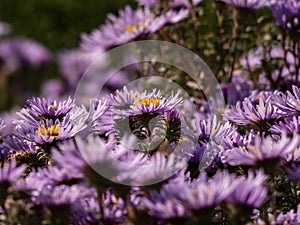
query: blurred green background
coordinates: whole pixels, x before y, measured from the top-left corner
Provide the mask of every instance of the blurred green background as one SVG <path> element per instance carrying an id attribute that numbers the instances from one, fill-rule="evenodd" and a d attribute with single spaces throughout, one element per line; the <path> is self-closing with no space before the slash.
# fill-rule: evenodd
<path id="1" fill-rule="evenodd" d="M 108 13 L 117 14 L 119 9 L 123 9 L 126 4 L 136 5 L 135 0 L 111 0 L 107 1 L 101 0 L 28 0 L 0 0 L 0 21 L 6 22 L 11 25 L 12 30 L 7 38 L 20 37 L 26 37 L 34 40 L 42 44 L 52 52 L 54 57 L 60 51 L 78 47 L 80 42 L 80 36 L 83 32 L 88 33 L 103 24 Z M 39 96 L 41 92 L 41 85 L 46 81 L 50 79 L 59 77 L 58 65 L 53 60 L 45 67 L 38 70 L 20 71 L 6 78 L 0 73 L 3 82 L 0 82 L 0 112 L 12 109 L 16 105 L 22 106 L 29 96 Z M 30 94 L 24 95 L 25 91 Z"/>
<path id="2" fill-rule="evenodd" d="M 24 36 L 35 39 L 37 41 L 43 44 L 51 50 L 55 50 L 75 47 L 79 44 L 80 37 L 81 32 L 89 32 L 104 22 L 107 12 L 117 13 L 118 9 L 123 8 L 128 3 L 135 4 L 135 0 L 111 0 L 107 1 L 103 0 L 29 0 L 0 0 L 0 20 L 7 22 L 12 25 L 12 36 Z"/>

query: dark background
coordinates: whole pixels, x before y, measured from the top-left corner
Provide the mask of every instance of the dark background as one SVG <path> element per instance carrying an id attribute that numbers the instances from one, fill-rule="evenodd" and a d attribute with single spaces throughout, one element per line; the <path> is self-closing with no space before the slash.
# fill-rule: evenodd
<path id="1" fill-rule="evenodd" d="M 25 36 L 36 40 L 44 45 L 51 50 L 55 50 L 75 47 L 79 44 L 80 37 L 81 32 L 89 32 L 103 23 L 108 12 L 117 13 L 118 9 L 123 8 L 128 3 L 135 4 L 134 0 L 67 0 L 0 0 L 0 20 L 7 22 L 11 25 L 13 30 L 11 35 L 16 36 Z"/>

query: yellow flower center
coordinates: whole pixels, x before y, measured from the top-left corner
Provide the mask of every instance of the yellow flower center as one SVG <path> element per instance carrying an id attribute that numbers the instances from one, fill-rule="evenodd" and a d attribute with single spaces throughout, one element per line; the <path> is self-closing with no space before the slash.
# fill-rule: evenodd
<path id="1" fill-rule="evenodd" d="M 58 134 L 59 136 L 60 129 L 59 125 L 52 125 L 48 128 L 47 128 L 43 125 L 37 129 L 37 134 L 40 136 L 46 137 L 48 140 L 50 137 L 54 137 L 56 141 L 58 138 Z"/>
<path id="2" fill-rule="evenodd" d="M 145 106 L 147 108 L 151 106 L 152 105 L 154 105 L 155 109 L 156 108 L 159 106 L 160 102 L 161 101 L 157 98 L 154 98 L 150 97 L 152 98 L 147 99 L 149 98 L 146 98 L 138 100 L 138 101 L 141 106 Z M 135 105 L 137 108 L 136 104 Z"/>
<path id="3" fill-rule="evenodd" d="M 129 34 L 131 34 L 135 32 L 139 29 L 145 29 L 147 28 L 147 24 L 144 22 L 139 22 L 138 24 L 126 26 L 125 31 Z"/>
<path id="4" fill-rule="evenodd" d="M 55 111 L 59 108 L 55 105 L 52 105 L 48 106 L 48 112 L 52 111 L 51 110 Z"/>

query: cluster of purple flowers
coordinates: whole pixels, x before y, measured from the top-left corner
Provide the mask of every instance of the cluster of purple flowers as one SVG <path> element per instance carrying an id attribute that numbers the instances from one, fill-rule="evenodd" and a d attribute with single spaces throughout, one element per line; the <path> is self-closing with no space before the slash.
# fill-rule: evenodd
<path id="1" fill-rule="evenodd" d="M 228 45 L 238 52 L 239 43 L 245 36 L 237 37 L 242 30 L 237 29 L 239 17 L 245 12 L 256 15 L 265 10 L 269 13 L 282 37 L 280 45 L 272 46 L 259 28 L 259 20 L 254 22 L 261 39 L 255 47 L 249 46 L 247 54 L 229 55 L 232 63 L 223 70 L 230 68 L 229 82 L 219 81 L 227 104 L 221 109 L 223 119 L 212 114 L 207 96 L 193 86 L 189 78 L 170 67 L 148 62 L 117 73 L 115 78 L 108 81 L 105 92 L 90 101 L 88 106 L 78 105 L 72 96 L 78 83 L 88 68 L 102 53 L 115 47 L 136 40 L 152 39 L 172 41 L 197 51 L 201 41 L 197 37 L 204 7 L 209 3 L 205 0 L 138 0 L 138 9 L 127 6 L 116 15 L 109 14 L 105 23 L 88 34 L 82 34 L 80 47 L 62 51 L 56 56 L 56 62 L 62 77 L 48 81 L 42 85 L 44 97 L 30 97 L 23 106 L 12 113 L 2 114 L 0 121 L 0 224 L 53 224 L 58 225 L 119 224 L 130 225 L 143 223 L 160 225 L 193 224 L 300 224 L 300 59 L 299 25 L 300 5 L 296 0 L 217 0 L 212 2 L 218 16 L 222 7 L 233 12 L 234 27 Z M 0 40 L 0 73 L 8 77 L 32 67 L 41 67 L 53 57 L 42 45 L 27 39 L 6 39 Z M 130 72 L 138 76 L 160 76 L 171 79 L 185 87 L 189 87 L 189 100 L 195 103 L 195 112 L 189 113 L 186 100 L 181 91 L 171 92 L 148 87 L 143 90 L 125 85 L 132 78 Z M 9 32 L 9 25 L 0 22 L 0 39 Z M 217 22 L 220 27 L 223 22 L 223 14 Z M 104 58 L 98 65 L 103 68 L 106 63 Z M 219 44 L 226 42 L 221 37 Z M 191 26 L 196 35 L 190 33 Z M 209 54 L 204 50 L 203 57 Z"/>

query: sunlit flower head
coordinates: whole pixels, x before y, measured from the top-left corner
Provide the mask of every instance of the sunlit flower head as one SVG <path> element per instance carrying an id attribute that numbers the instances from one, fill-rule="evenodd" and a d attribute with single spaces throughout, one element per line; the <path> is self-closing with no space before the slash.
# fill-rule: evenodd
<path id="1" fill-rule="evenodd" d="M 252 171 L 249 171 L 248 175 L 247 177 L 241 176 L 236 179 L 237 185 L 235 189 L 232 194 L 227 197 L 226 201 L 227 203 L 236 204 L 234 205 L 244 206 L 252 208 L 256 208 L 261 206 L 267 199 L 268 189 L 267 191 L 266 185 L 268 177 L 264 174 L 262 170 L 259 170 L 256 174 Z"/>
<path id="2" fill-rule="evenodd" d="M 121 45 L 133 40 L 156 32 L 164 26 L 163 25 L 176 23 L 188 17 L 188 11 L 184 10 L 176 11 L 171 10 L 162 15 L 156 16 L 148 7 L 140 8 L 133 10 L 130 6 L 126 6 L 124 10 L 119 10 L 119 17 L 112 14 L 109 14 L 105 24 L 94 30 L 90 35 L 84 34 L 82 36 L 82 40 L 81 47 L 85 50 L 90 52 L 99 51 L 101 52 L 114 46 Z"/>
<path id="3" fill-rule="evenodd" d="M 182 98 L 180 97 L 178 92 L 176 95 L 171 94 L 169 97 L 164 97 L 159 90 L 154 89 L 153 91 L 149 93 L 145 90 L 142 94 L 137 91 L 128 91 L 125 86 L 122 91 L 117 91 L 114 97 L 113 95 L 112 97 L 114 101 L 113 104 L 115 108 L 116 113 L 122 113 L 125 115 L 129 115 L 152 114 L 160 114 L 171 111 L 176 109 L 176 107 L 180 106 L 182 102 Z"/>
<path id="4" fill-rule="evenodd" d="M 253 96 L 248 97 L 250 98 L 246 98 L 241 102 L 237 102 L 235 107 L 231 106 L 229 110 L 225 112 L 225 118 L 229 120 L 232 123 L 241 126 L 245 126 L 245 127 L 249 126 L 253 129 L 260 131 L 266 131 L 283 116 L 278 110 L 278 109 L 271 100 L 273 95 L 266 96 L 262 93 L 263 94 L 256 94 Z"/>
<path id="5" fill-rule="evenodd" d="M 71 111 L 75 105 L 73 99 L 69 98 L 66 100 L 62 101 L 58 101 L 50 99 L 40 98 L 30 98 L 32 99 L 27 100 L 26 105 L 21 111 L 17 113 L 20 117 L 22 121 L 23 120 L 33 125 L 35 125 L 38 121 L 46 119 L 50 119 L 55 120 L 57 119 L 62 120 L 67 114 L 71 112 Z"/>
<path id="6" fill-rule="evenodd" d="M 138 8 L 137 10 L 133 10 L 130 6 L 126 6 L 124 10 L 120 10 L 118 17 L 112 14 L 109 14 L 106 23 L 99 28 L 93 31 L 90 35 L 84 34 L 82 36 L 82 45 L 83 49 L 90 51 L 94 51 L 96 49 L 102 51 L 113 46 L 123 44 L 140 36 L 143 35 L 154 32 L 161 28 L 165 23 L 165 19 L 162 17 L 155 17 L 148 7 L 142 8 Z"/>

